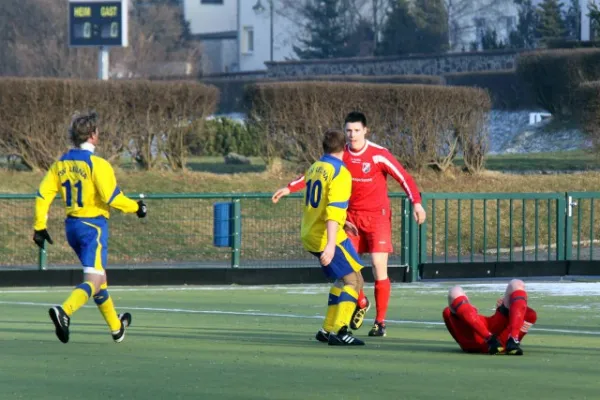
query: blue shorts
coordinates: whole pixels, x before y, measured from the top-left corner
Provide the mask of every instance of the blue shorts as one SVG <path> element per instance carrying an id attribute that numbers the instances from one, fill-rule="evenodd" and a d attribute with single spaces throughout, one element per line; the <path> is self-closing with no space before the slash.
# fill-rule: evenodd
<path id="1" fill-rule="evenodd" d="M 107 264 L 108 254 L 108 221 L 105 217 L 87 218 L 81 218 L 67 217 L 65 224 L 66 235 L 68 242 L 79 258 L 84 269 L 84 273 L 93 273 L 102 275 Z"/>
<path id="2" fill-rule="evenodd" d="M 359 272 L 363 267 L 359 256 L 349 239 L 345 239 L 345 240 L 336 245 L 335 253 L 331 262 L 328 266 L 321 266 L 323 271 L 326 276 L 332 279 L 339 279 L 353 272 Z M 322 252 L 310 252 L 317 257 L 321 256 Z"/>

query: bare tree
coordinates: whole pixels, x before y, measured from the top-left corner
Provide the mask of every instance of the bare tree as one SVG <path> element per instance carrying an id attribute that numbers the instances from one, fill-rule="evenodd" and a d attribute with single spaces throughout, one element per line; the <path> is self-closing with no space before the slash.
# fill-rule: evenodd
<path id="1" fill-rule="evenodd" d="M 92 78 L 96 76 L 97 64 L 97 51 L 91 48 L 69 48 L 68 43 L 68 2 L 53 0 L 1 0 L 0 5 L 0 75 L 21 76 L 38 76 L 84 78 Z M 116 49 L 111 52 L 112 64 L 123 62 L 140 76 L 146 77 L 152 75 L 153 63 L 162 63 L 175 61 L 195 65 L 201 55 L 199 45 L 187 40 L 181 7 L 171 4 L 151 4 L 138 7 L 133 7 L 130 20 L 130 46 L 125 49 Z"/>
<path id="2" fill-rule="evenodd" d="M 130 20 L 129 47 L 122 49 L 116 49 L 114 53 L 113 62 L 120 65 L 134 77 L 151 77 L 168 73 L 179 75 L 184 75 L 183 71 L 179 72 L 174 66 L 170 71 L 161 70 L 158 65 L 182 65 L 189 63 L 195 67 L 200 57 L 200 44 L 185 41 L 185 28 L 182 22 L 182 9 L 176 5 L 168 4 L 150 4 L 142 7 L 133 8 Z"/>
<path id="3" fill-rule="evenodd" d="M 67 12 L 68 3 L 49 0 L 6 0 L 1 2 L 0 9 L 0 52 L 2 56 L 0 63 L 0 75 L 25 76 L 45 76 L 86 78 L 94 75 L 95 53 L 89 49 L 74 49 L 68 47 Z"/>

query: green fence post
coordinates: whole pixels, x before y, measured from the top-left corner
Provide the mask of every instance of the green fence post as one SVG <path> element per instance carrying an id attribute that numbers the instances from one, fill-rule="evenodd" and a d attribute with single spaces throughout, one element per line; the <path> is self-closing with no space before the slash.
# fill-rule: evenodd
<path id="1" fill-rule="evenodd" d="M 241 248 L 241 235 L 242 231 L 241 224 L 241 206 L 240 199 L 232 199 L 232 216 L 231 223 L 232 245 L 232 250 L 231 264 L 232 268 L 237 268 L 240 266 Z"/>
<path id="2" fill-rule="evenodd" d="M 419 265 L 427 261 L 427 220 L 425 220 L 419 229 L 420 235 L 419 239 L 420 249 L 418 260 Z M 423 208 L 427 211 L 427 199 L 424 195 L 422 198 L 422 203 Z M 409 216 L 412 218 L 414 216 Z M 432 228 L 434 228 L 433 226 L 432 224 Z"/>
<path id="3" fill-rule="evenodd" d="M 47 252 L 45 249 L 45 242 L 44 244 L 44 249 L 40 248 L 39 250 L 38 263 L 38 268 L 40 271 L 48 269 L 47 268 Z"/>
<path id="4" fill-rule="evenodd" d="M 410 204 L 408 198 L 401 198 L 401 231 L 400 236 L 401 258 L 401 266 L 409 266 L 409 260 L 408 256 L 409 252 L 409 223 L 408 219 L 409 205 Z"/>
<path id="5" fill-rule="evenodd" d="M 567 206 L 568 194 L 557 198 L 556 216 L 557 230 L 556 236 L 557 254 L 557 260 L 561 261 L 565 260 L 565 251 L 567 244 L 565 238 L 566 230 L 565 226 L 567 222 L 571 221 L 570 223 L 572 224 L 571 217 L 568 216 L 567 210 Z"/>
<path id="6" fill-rule="evenodd" d="M 566 203 L 565 222 L 564 255 L 564 260 L 572 260 L 572 248 L 573 226 L 573 207 L 575 204 L 573 201 L 573 197 L 568 193 L 565 194 Z M 557 245 L 558 246 L 560 242 L 558 242 Z"/>
<path id="7" fill-rule="evenodd" d="M 411 202 L 408 210 L 409 232 L 409 274 L 408 278 L 409 282 L 414 282 L 418 281 L 419 277 L 419 259 L 418 226 L 416 222 L 412 216 L 413 212 L 413 207 Z"/>

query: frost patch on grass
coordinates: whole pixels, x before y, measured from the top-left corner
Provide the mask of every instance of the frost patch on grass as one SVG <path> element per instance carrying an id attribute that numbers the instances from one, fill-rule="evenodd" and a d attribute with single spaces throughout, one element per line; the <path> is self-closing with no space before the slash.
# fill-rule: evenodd
<path id="1" fill-rule="evenodd" d="M 526 289 L 533 297 L 537 294 L 543 295 L 564 296 L 587 296 L 600 295 L 600 282 L 536 282 L 528 283 L 525 279 Z M 503 293 L 509 280 L 504 283 L 470 283 L 458 284 L 468 293 Z M 420 283 L 412 287 L 419 294 L 446 294 L 449 288 L 455 285 L 450 284 L 438 284 Z M 398 285 L 398 290 L 409 290 L 412 286 L 406 285 Z"/>

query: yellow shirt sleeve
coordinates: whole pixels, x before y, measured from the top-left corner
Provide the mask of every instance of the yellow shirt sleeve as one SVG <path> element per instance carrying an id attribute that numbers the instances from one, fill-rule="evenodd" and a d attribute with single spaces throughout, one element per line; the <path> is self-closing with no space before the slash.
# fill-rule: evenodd
<path id="1" fill-rule="evenodd" d="M 37 230 L 42 230 L 47 228 L 47 221 L 49 209 L 57 194 L 61 188 L 61 184 L 57 172 L 57 166 L 55 162 L 47 172 L 39 186 L 36 196 L 35 206 L 34 229 Z"/>
<path id="2" fill-rule="evenodd" d="M 137 202 L 129 198 L 123 194 L 118 186 L 113 167 L 105 160 L 98 157 L 93 157 L 93 180 L 97 191 L 102 201 L 112 207 L 127 213 L 134 213 L 138 210 L 138 206 Z"/>
<path id="3" fill-rule="evenodd" d="M 351 176 L 345 167 L 342 167 L 337 175 L 332 180 L 330 184 L 327 199 L 326 216 L 326 220 L 333 220 L 342 225 L 346 222 L 346 212 L 351 192 L 352 183 Z"/>

